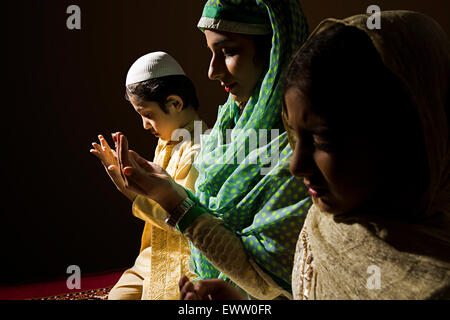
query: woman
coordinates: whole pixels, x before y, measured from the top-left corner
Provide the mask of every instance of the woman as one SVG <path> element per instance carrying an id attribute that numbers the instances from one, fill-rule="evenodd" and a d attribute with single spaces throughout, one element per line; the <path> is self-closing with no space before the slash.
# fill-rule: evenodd
<path id="1" fill-rule="evenodd" d="M 314 203 L 309 212 L 297 244 L 292 281 L 294 299 L 429 299 L 450 297 L 450 205 L 448 116 L 450 73 L 449 43 L 442 29 L 431 19 L 421 14 L 405 11 L 382 12 L 382 30 L 366 30 L 367 15 L 359 15 L 342 20 L 328 19 L 319 26 L 291 63 L 285 79 L 285 117 L 294 151 L 290 168 L 293 175 L 303 178 L 306 186 L 313 195 Z M 180 282 L 182 299 L 227 298 L 243 298 L 225 283 L 215 280 L 193 284 L 185 279 Z"/>
<path id="2" fill-rule="evenodd" d="M 203 31 L 212 54 L 209 76 L 212 80 L 218 80 L 230 94 L 227 103 L 219 108 L 218 119 L 210 135 L 202 137 L 202 150 L 194 164 L 200 173 L 196 183 L 196 194 L 188 196 L 185 190 L 173 183 L 165 173 L 133 153 L 129 156 L 126 139 L 122 134 L 118 134 L 117 147 L 121 160 L 121 167 L 130 188 L 156 201 L 174 217 L 178 215 L 173 212 L 185 207 L 183 218 L 173 219 L 172 224 L 177 226 L 191 242 L 192 266 L 201 279 L 221 278 L 232 281 L 252 296 L 263 299 L 272 299 L 281 295 L 291 297 L 290 281 L 295 242 L 310 203 L 303 185 L 289 174 L 288 163 L 291 151 L 281 117 L 281 73 L 292 54 L 306 38 L 307 26 L 298 1 L 240 1 L 236 0 L 216 1 L 207 1 L 198 27 Z M 252 133 L 268 132 L 269 142 L 253 146 Z M 270 130 L 279 129 L 281 134 L 274 137 Z M 231 136 L 226 137 L 227 130 L 231 132 Z M 272 160 L 268 169 L 268 159 Z"/>

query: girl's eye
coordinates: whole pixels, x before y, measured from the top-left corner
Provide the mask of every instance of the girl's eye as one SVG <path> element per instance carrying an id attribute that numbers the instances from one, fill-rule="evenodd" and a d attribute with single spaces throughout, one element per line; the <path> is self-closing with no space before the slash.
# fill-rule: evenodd
<path id="1" fill-rule="evenodd" d="M 331 151 L 331 148 L 329 144 L 323 143 L 319 143 L 315 142 L 314 145 L 315 148 L 319 150 L 327 152 Z"/>
<path id="2" fill-rule="evenodd" d="M 223 48 L 222 51 L 223 55 L 227 57 L 228 56 L 233 56 L 238 52 L 236 51 L 238 50 L 234 49 Z"/>
<path id="3" fill-rule="evenodd" d="M 334 147 L 332 143 L 318 139 L 314 139 L 313 142 L 314 147 L 318 150 L 326 152 L 331 153 L 334 151 Z"/>
<path id="4" fill-rule="evenodd" d="M 144 118 L 151 119 L 151 114 L 147 114 L 143 116 L 146 117 Z"/>

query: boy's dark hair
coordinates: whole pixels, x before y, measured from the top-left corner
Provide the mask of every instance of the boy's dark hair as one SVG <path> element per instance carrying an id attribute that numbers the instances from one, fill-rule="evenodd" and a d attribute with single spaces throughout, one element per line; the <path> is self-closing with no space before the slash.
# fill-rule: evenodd
<path id="1" fill-rule="evenodd" d="M 183 100 L 183 108 L 186 108 L 191 105 L 195 110 L 198 110 L 199 104 L 194 84 L 186 75 L 171 75 L 148 80 L 126 86 L 125 99 L 130 102 L 130 96 L 134 96 L 145 101 L 153 101 L 158 103 L 163 112 L 167 113 L 166 105 L 168 95 L 177 95 Z"/>

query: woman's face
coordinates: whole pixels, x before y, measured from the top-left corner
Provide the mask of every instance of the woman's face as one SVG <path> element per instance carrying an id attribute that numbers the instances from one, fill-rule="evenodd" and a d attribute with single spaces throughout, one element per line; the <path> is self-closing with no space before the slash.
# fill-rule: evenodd
<path id="1" fill-rule="evenodd" d="M 285 95 L 285 103 L 287 111 L 288 123 L 295 136 L 295 143 L 294 152 L 290 165 L 290 172 L 297 177 L 303 177 L 305 185 L 311 195 L 322 210 L 336 215 L 350 212 L 370 204 L 375 195 L 376 183 L 381 177 L 377 169 L 376 162 L 378 158 L 375 147 L 359 132 L 350 128 L 340 129 L 339 123 L 333 123 L 333 119 L 326 119 L 315 113 L 308 99 L 297 88 L 289 88 Z M 386 180 L 386 193 L 389 189 L 389 181 Z M 392 193 L 396 186 L 392 186 Z"/>
<path id="2" fill-rule="evenodd" d="M 208 73 L 208 77 L 212 80 L 218 80 L 226 91 L 231 94 L 232 98 L 239 103 L 246 103 L 252 95 L 259 79 L 264 71 L 264 64 L 263 59 L 258 59 L 262 54 L 256 52 L 254 41 L 251 36 L 243 35 L 234 33 L 205 30 L 205 34 L 208 48 L 211 50 L 212 54 Z"/>

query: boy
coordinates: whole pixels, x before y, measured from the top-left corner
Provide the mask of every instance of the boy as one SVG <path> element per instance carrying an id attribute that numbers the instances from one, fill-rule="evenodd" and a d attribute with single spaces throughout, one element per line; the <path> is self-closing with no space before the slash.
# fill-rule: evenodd
<path id="1" fill-rule="evenodd" d="M 200 149 L 200 143 L 194 144 L 194 121 L 202 121 L 196 112 L 199 105 L 194 86 L 190 79 L 186 76 L 181 67 L 171 56 L 163 52 L 154 52 L 141 57 L 131 66 L 126 79 L 126 98 L 142 118 L 144 128 L 159 138 L 153 161 L 168 172 L 177 183 L 193 191 L 198 174 L 192 164 Z M 146 222 L 142 236 L 140 253 L 133 267 L 125 271 L 121 278 L 111 291 L 108 298 L 112 300 L 121 299 L 170 300 L 179 298 L 178 282 L 182 274 L 186 273 L 196 277 L 188 268 L 190 253 L 188 241 L 181 234 L 159 221 L 164 221 L 164 217 L 168 217 L 167 212 L 151 199 L 136 194 L 124 188 L 124 182 L 119 171 L 117 156 L 103 137 L 99 136 L 100 144 L 94 143 L 91 152 L 101 160 L 108 174 L 119 190 L 133 202 L 132 209 L 134 215 Z M 175 140 L 175 130 L 183 128 L 190 133 L 191 139 Z M 201 122 L 203 132 L 207 127 L 205 123 Z"/>

